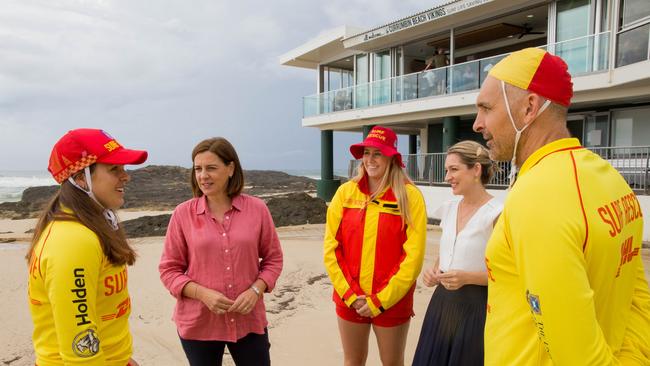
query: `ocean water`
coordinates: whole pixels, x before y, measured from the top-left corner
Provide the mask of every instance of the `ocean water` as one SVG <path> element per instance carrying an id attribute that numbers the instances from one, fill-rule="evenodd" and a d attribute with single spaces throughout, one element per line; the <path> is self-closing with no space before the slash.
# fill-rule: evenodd
<path id="1" fill-rule="evenodd" d="M 302 176 L 317 180 L 321 178 L 321 174 L 320 169 L 284 169 L 280 170 L 288 174 L 298 176 Z M 335 176 L 340 176 L 347 177 L 347 170 L 343 169 L 334 169 L 333 172 Z"/>
<path id="2" fill-rule="evenodd" d="M 47 171 L 4 171 L 0 170 L 0 202 L 15 202 L 20 200 L 22 193 L 26 188 L 36 186 L 56 185 L 55 181 Z"/>

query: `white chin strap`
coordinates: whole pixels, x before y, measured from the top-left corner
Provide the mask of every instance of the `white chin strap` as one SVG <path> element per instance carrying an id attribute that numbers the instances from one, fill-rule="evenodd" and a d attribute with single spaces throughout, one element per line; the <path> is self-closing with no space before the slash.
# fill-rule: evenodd
<path id="1" fill-rule="evenodd" d="M 544 112 L 546 108 L 550 105 L 551 101 L 547 99 L 545 101 L 541 108 L 538 111 L 534 119 L 528 124 L 524 126 L 521 130 L 517 129 L 517 128 L 511 113 L 505 87 L 505 82 L 501 79 L 501 84 L 502 92 L 506 107 L 509 118 L 516 133 L 514 145 L 513 154 L 511 162 L 511 167 L 509 177 L 509 185 L 510 189 L 513 186 L 518 169 L 516 165 L 516 156 L 518 144 L 520 138 L 523 131 L 534 122 L 534 121 L 540 114 Z"/>
<path id="2" fill-rule="evenodd" d="M 115 231 L 119 229 L 117 217 L 113 211 L 104 207 L 96 198 L 92 191 L 92 184 L 91 175 L 89 167 L 85 167 L 84 172 L 86 183 L 88 187 L 87 190 L 80 186 L 72 177 L 68 177 L 68 181 L 74 186 L 88 195 L 92 199 L 101 207 L 104 209 L 103 214 L 109 224 Z"/>

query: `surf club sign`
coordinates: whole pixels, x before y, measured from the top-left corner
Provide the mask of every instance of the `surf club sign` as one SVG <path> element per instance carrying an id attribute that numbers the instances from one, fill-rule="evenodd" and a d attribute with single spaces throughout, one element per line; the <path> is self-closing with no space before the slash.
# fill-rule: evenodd
<path id="1" fill-rule="evenodd" d="M 418 14 L 408 18 L 402 19 L 384 26 L 364 33 L 358 34 L 344 41 L 347 47 L 349 47 L 381 37 L 428 22 L 484 4 L 494 0 L 461 0 Z"/>

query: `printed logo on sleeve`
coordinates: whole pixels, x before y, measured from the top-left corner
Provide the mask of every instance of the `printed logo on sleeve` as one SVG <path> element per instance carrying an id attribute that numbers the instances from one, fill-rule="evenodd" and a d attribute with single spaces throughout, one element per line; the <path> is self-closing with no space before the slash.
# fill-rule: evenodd
<path id="1" fill-rule="evenodd" d="M 528 291 L 526 292 L 527 302 L 528 302 L 533 313 L 537 315 L 541 315 L 542 314 L 540 300 L 538 295 L 534 295 Z"/>
<path id="2" fill-rule="evenodd" d="M 73 353 L 79 357 L 86 358 L 91 357 L 95 355 L 99 352 L 99 346 L 100 342 L 94 329 L 90 328 L 81 332 L 76 335 L 73 341 L 72 346 Z"/>
<path id="3" fill-rule="evenodd" d="M 75 294 L 75 297 L 72 301 L 74 307 L 76 311 L 75 317 L 77 321 L 76 325 L 79 326 L 91 324 L 88 313 L 87 296 L 84 269 L 82 268 L 75 268 L 73 271 L 74 280 L 73 285 L 71 292 Z"/>

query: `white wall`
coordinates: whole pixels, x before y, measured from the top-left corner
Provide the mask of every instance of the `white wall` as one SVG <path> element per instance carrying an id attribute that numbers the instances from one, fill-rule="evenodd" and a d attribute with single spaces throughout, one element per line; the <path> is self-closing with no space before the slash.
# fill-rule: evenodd
<path id="1" fill-rule="evenodd" d="M 454 197 L 449 187 L 440 187 L 418 186 L 424 197 L 428 216 L 434 218 L 439 219 L 439 217 L 435 217 L 433 214 L 438 207 L 444 202 Z M 644 225 L 643 242 L 650 242 L 650 196 L 641 195 L 637 195 L 644 217 Z M 489 193 L 503 202 L 505 199 L 507 192 L 506 190 L 488 190 Z"/>

